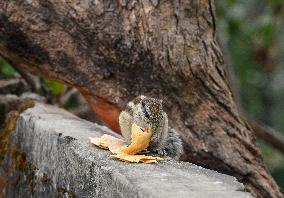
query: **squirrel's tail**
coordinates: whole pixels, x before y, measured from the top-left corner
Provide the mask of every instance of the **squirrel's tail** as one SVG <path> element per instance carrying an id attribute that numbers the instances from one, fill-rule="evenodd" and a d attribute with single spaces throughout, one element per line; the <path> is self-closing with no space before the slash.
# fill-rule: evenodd
<path id="1" fill-rule="evenodd" d="M 167 141 L 165 145 L 165 150 L 167 155 L 175 159 L 179 159 L 183 153 L 183 143 L 180 136 L 177 131 L 171 128 L 169 128 L 168 137 Z"/>

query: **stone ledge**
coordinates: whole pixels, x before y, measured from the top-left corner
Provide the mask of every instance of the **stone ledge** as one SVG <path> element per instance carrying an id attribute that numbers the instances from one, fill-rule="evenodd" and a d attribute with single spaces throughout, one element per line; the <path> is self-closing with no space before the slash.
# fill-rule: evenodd
<path id="1" fill-rule="evenodd" d="M 21 197 L 33 195 L 33 197 L 54 197 L 58 196 L 77 197 L 164 197 L 182 197 L 201 198 L 226 197 L 230 198 L 235 197 L 251 197 L 249 193 L 244 192 L 244 186 L 233 177 L 202 168 L 192 164 L 183 162 L 179 162 L 169 159 L 157 164 L 131 164 L 119 161 L 109 156 L 109 152 L 97 148 L 89 143 L 88 137 L 92 137 L 99 136 L 106 133 L 114 135 L 108 128 L 83 120 L 61 109 L 55 107 L 37 103 L 34 107 L 27 110 L 19 116 L 17 127 L 9 146 L 9 154 L 5 158 L 3 165 L 3 170 L 11 171 L 11 167 L 15 168 L 13 172 L 9 173 L 7 185 L 4 190 L 5 197 Z"/>

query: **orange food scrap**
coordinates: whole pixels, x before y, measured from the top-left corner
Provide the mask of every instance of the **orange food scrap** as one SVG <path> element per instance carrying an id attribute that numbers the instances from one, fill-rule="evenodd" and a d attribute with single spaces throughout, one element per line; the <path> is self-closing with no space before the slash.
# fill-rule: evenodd
<path id="1" fill-rule="evenodd" d="M 132 126 L 131 143 L 130 145 L 122 149 L 121 152 L 124 153 L 131 155 L 133 155 L 137 153 L 146 149 L 149 145 L 151 136 L 152 136 L 152 130 L 150 129 L 145 129 L 143 132 L 142 130 L 139 126 L 134 123 Z"/>
<path id="2" fill-rule="evenodd" d="M 91 138 L 91 137 L 89 138 L 91 142 L 92 143 L 101 148 L 105 149 L 109 149 L 112 153 L 117 154 L 115 153 L 120 153 L 121 149 L 121 148 L 125 146 L 125 142 L 121 139 L 114 137 L 113 136 L 104 134 L 103 136 L 99 137 Z"/>
<path id="3" fill-rule="evenodd" d="M 161 160 L 163 159 L 159 157 L 158 157 L 142 155 L 134 155 L 137 153 L 146 149 L 149 145 L 152 134 L 152 132 L 150 129 L 146 129 L 143 131 L 139 126 L 134 123 L 132 126 L 131 143 L 129 146 L 126 146 L 125 142 L 121 139 L 114 137 L 110 135 L 104 135 L 100 137 L 92 138 L 90 138 L 91 143 L 92 143 L 101 148 L 105 149 L 109 149 L 114 155 L 110 155 L 122 161 L 130 162 L 135 163 L 141 162 L 144 163 L 156 163 Z"/>
<path id="4" fill-rule="evenodd" d="M 132 162 L 137 163 L 141 162 L 144 163 L 156 163 L 160 160 L 162 160 L 162 158 L 158 157 L 142 155 L 130 155 L 123 153 L 118 153 L 120 154 L 110 155 L 122 161 Z"/>

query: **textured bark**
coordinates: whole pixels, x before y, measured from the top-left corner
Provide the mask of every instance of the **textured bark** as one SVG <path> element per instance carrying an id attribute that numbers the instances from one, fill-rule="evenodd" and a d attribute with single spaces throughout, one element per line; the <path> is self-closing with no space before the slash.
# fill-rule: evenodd
<path id="1" fill-rule="evenodd" d="M 191 162 L 235 176 L 246 185 L 246 188 L 258 197 L 282 197 L 278 187 L 264 167 L 259 148 L 255 143 L 255 139 L 249 126 L 240 118 L 230 90 L 225 72 L 223 58 L 216 40 L 214 9 L 213 2 L 209 0 L 191 1 L 182 0 L 171 1 L 145 0 L 141 1 L 131 0 L 108 1 L 90 0 L 81 1 L 77 0 L 62 1 L 52 0 L 43 1 L 37 0 L 1 0 L 0 5 L 0 54 L 22 68 L 42 77 L 57 80 L 78 88 L 84 95 L 94 110 L 112 129 L 119 131 L 117 121 L 120 108 L 124 106 L 127 101 L 140 94 L 144 94 L 163 98 L 170 120 L 170 124 L 180 132 L 185 142 L 186 154 L 183 159 Z"/>

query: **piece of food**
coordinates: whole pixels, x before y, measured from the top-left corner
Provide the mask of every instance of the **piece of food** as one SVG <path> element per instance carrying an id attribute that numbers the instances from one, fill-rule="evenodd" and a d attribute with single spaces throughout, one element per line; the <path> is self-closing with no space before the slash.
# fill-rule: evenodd
<path id="1" fill-rule="evenodd" d="M 124 161 L 136 163 L 142 162 L 143 163 L 156 163 L 160 160 L 162 160 L 162 158 L 158 157 L 142 155 L 134 155 L 146 149 L 149 145 L 152 134 L 152 132 L 150 129 L 146 129 L 143 131 L 139 126 L 134 123 L 132 126 L 131 144 L 128 146 L 126 146 L 125 142 L 121 139 L 114 137 L 110 135 L 104 135 L 100 137 L 90 138 L 89 138 L 91 142 L 92 143 L 101 148 L 105 149 L 109 149 L 114 155 L 110 155 L 122 161 Z"/>
<path id="2" fill-rule="evenodd" d="M 162 160 L 162 158 L 158 157 L 142 155 L 130 155 L 123 153 L 118 153 L 120 154 L 110 155 L 122 161 L 132 162 L 137 163 L 141 162 L 144 163 L 156 163 L 160 160 Z"/>
<path id="3" fill-rule="evenodd" d="M 125 142 L 121 139 L 114 137 L 113 136 L 104 134 L 103 136 L 99 137 L 91 138 L 91 137 L 89 138 L 91 142 L 92 143 L 101 148 L 105 149 L 109 149 L 113 154 L 120 153 L 121 150 L 124 146 L 125 148 Z"/>
<path id="4" fill-rule="evenodd" d="M 131 155 L 133 155 L 137 153 L 146 149 L 149 145 L 151 136 L 152 136 L 152 130 L 147 128 L 143 131 L 139 126 L 134 123 L 132 126 L 131 144 L 128 146 L 122 149 L 121 152 L 124 153 Z"/>

